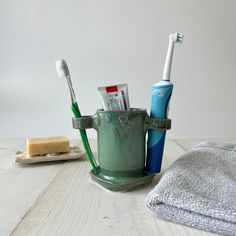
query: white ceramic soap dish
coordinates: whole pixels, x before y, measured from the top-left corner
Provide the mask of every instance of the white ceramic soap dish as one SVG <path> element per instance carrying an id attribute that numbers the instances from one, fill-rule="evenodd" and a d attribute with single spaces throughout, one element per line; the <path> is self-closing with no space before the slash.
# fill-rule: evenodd
<path id="1" fill-rule="evenodd" d="M 70 147 L 70 152 L 66 153 L 55 153 L 44 155 L 38 156 L 34 156 L 32 157 L 28 156 L 26 152 L 18 151 L 16 153 L 14 157 L 15 162 L 18 163 L 31 163 L 46 162 L 53 161 L 68 160 L 77 159 L 85 155 L 85 152 L 82 151 L 79 147 L 80 146 L 74 146 Z"/>

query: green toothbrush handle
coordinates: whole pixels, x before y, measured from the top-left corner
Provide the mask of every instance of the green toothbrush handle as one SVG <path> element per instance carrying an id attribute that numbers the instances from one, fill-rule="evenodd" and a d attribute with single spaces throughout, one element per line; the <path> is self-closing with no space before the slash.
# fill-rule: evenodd
<path id="1" fill-rule="evenodd" d="M 75 117 L 76 118 L 82 117 L 81 116 L 81 114 L 79 110 L 78 105 L 77 103 L 72 103 L 71 108 L 72 111 Z"/>
<path id="2" fill-rule="evenodd" d="M 94 160 L 94 158 L 89 144 L 86 132 L 84 129 L 80 129 L 80 133 L 83 145 L 88 159 L 95 173 L 96 174 L 100 172 L 98 167 Z M 80 118 L 81 116 L 81 114 L 79 110 L 78 105 L 77 103 L 72 103 L 71 109 L 73 113 L 76 118 Z"/>

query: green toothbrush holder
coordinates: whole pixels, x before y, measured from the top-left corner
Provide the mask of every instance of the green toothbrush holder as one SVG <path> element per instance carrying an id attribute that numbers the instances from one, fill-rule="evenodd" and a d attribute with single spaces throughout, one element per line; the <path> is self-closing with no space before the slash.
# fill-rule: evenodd
<path id="1" fill-rule="evenodd" d="M 171 120 L 167 119 L 154 119 L 148 116 L 146 110 L 134 108 L 128 111 L 108 111 L 98 110 L 94 116 L 83 116 L 79 118 L 73 118 L 73 127 L 76 129 L 85 129 L 92 128 L 96 129 L 97 133 L 98 160 L 99 166 L 99 173 L 96 173 L 91 169 L 90 174 L 93 180 L 109 190 L 116 191 L 127 191 L 145 183 L 151 182 L 155 174 L 149 174 L 145 172 L 145 160 L 146 134 L 149 129 L 166 130 L 171 128 Z"/>

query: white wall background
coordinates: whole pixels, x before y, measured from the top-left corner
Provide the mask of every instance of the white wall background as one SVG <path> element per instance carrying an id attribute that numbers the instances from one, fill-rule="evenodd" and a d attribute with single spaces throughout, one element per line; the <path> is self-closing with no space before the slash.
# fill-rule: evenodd
<path id="1" fill-rule="evenodd" d="M 71 137 L 79 137 L 77 131 L 72 129 L 71 123 L 70 98 L 66 82 L 58 78 L 54 66 L 55 59 L 65 58 L 69 64 L 75 89 L 81 112 L 85 114 L 93 114 L 100 105 L 100 101 L 97 92 L 97 86 L 108 85 L 126 82 L 129 86 L 131 106 L 150 109 L 151 86 L 161 78 L 168 42 L 169 33 L 179 31 L 185 34 L 184 44 L 176 46 L 172 74 L 172 80 L 175 85 L 171 103 L 170 117 L 173 121 L 172 130 L 168 133 L 169 137 L 181 138 L 198 137 L 227 137 L 236 136 L 235 122 L 236 118 L 235 94 L 236 82 L 236 1 L 232 0 L 71 0 L 64 1 L 52 0 L 10 0 L 0 0 L 0 27 L 1 31 L 0 44 L 0 136 L 17 137 L 64 135 Z M 96 132 L 92 132 L 89 136 L 94 136 Z"/>

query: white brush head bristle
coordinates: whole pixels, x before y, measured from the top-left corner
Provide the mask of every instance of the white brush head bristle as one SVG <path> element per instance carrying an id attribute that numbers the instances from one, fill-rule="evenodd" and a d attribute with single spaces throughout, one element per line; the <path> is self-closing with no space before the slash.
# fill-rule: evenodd
<path id="1" fill-rule="evenodd" d="M 58 75 L 60 78 L 70 76 L 69 70 L 66 62 L 64 59 L 62 59 L 57 61 L 56 60 L 55 64 Z"/>
<path id="2" fill-rule="evenodd" d="M 182 43 L 183 41 L 184 35 L 181 33 L 177 33 L 179 32 L 172 34 L 170 34 L 169 39 L 170 40 L 174 41 L 172 42 Z"/>

